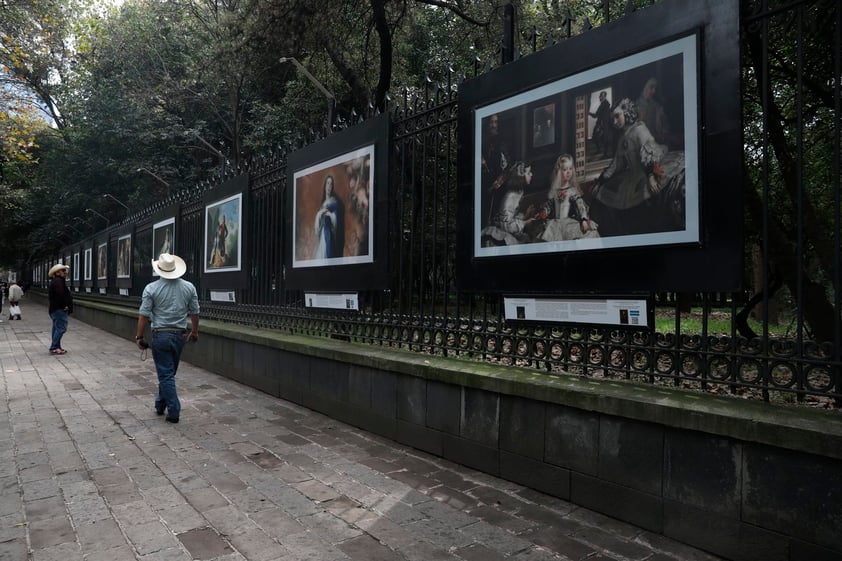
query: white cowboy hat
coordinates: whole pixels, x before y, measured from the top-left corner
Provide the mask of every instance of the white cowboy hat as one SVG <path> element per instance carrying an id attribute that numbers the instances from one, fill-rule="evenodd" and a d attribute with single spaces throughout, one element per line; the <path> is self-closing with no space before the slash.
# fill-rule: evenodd
<path id="1" fill-rule="evenodd" d="M 48 275 L 49 277 L 53 277 L 58 271 L 63 270 L 69 270 L 70 267 L 66 265 L 61 264 L 57 264 L 50 268 Z"/>
<path id="2" fill-rule="evenodd" d="M 157 274 L 163 278 L 170 279 L 176 279 L 181 277 L 185 273 L 187 268 L 184 260 L 178 256 L 167 253 L 161 253 L 158 260 L 152 260 L 152 267 Z"/>

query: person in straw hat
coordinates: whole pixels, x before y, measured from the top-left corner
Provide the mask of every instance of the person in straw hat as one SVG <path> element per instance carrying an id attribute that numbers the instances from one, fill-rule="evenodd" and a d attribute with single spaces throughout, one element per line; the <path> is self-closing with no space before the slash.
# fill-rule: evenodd
<path id="1" fill-rule="evenodd" d="M 61 264 L 56 264 L 48 271 L 48 275 L 51 279 L 48 290 L 49 304 L 49 314 L 52 320 L 52 331 L 51 344 L 49 350 L 52 355 L 65 355 L 67 351 L 62 348 L 61 341 L 63 335 L 67 329 L 69 315 L 73 310 L 73 302 L 72 295 L 66 284 L 65 280 L 69 266 Z"/>
<path id="2" fill-rule="evenodd" d="M 138 317 L 135 341 L 140 349 L 151 348 L 159 383 L 158 392 L 154 404 L 156 412 L 160 417 L 166 411 L 166 421 L 173 423 L 179 422 L 181 406 L 177 393 L 175 377 L 184 345 L 187 340 L 198 341 L 199 309 L 197 292 L 193 284 L 181 278 L 187 270 L 183 258 L 163 252 L 157 260 L 152 261 L 153 270 L 160 276 L 159 280 L 151 282 L 144 288 Z M 151 323 L 152 334 L 151 344 L 147 344 L 144 338 L 145 327 Z M 188 316 L 191 322 L 188 327 Z"/>

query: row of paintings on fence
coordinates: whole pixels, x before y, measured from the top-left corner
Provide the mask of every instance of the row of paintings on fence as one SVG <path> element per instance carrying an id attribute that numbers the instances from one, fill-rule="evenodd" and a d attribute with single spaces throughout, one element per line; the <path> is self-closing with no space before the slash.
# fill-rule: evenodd
<path id="1" fill-rule="evenodd" d="M 242 192 L 205 206 L 205 273 L 240 271 L 242 267 L 241 257 L 242 249 L 240 232 L 242 228 Z M 74 282 L 98 280 L 103 281 L 108 280 L 108 242 L 102 242 L 72 253 L 71 273 L 69 280 Z M 156 257 L 163 253 L 176 253 L 176 217 L 172 216 L 152 224 L 152 245 L 150 254 Z M 132 275 L 132 262 L 133 236 L 130 232 L 116 237 L 116 279 L 130 279 Z M 42 280 L 40 271 L 36 269 L 36 281 Z M 52 264 L 44 262 L 42 267 L 45 271 Z M 70 259 L 60 258 L 59 263 Z"/>
<path id="2" fill-rule="evenodd" d="M 726 10 L 674 12 L 658 5 L 624 24 L 631 31 L 621 37 L 596 30 L 461 85 L 458 123 L 457 272 L 464 288 L 532 287 L 551 290 L 560 283 L 586 289 L 626 286 L 635 275 L 646 288 L 671 283 L 716 261 L 725 270 L 738 261 L 739 220 L 734 199 L 739 187 L 738 81 L 735 43 L 707 19 L 735 11 L 733 0 L 703 0 Z M 289 155 L 287 166 L 287 230 L 289 265 L 285 275 L 291 288 L 357 289 L 385 285 L 389 198 L 389 117 L 382 115 Z M 203 273 L 241 272 L 247 188 L 223 187 L 217 200 L 206 200 Z M 106 278 L 106 245 L 85 249 L 83 280 Z M 175 218 L 153 224 L 153 256 L 175 247 Z M 703 159 L 701 146 L 712 139 L 704 121 L 731 123 L 716 139 L 716 147 L 736 149 L 719 160 Z M 131 234 L 117 238 L 117 279 L 130 277 Z M 633 28 L 650 29 L 646 19 L 664 21 L 663 39 L 640 48 Z M 512 275 L 513 268 L 546 271 L 548 275 Z M 710 54 L 704 50 L 714 41 L 733 47 Z M 721 284 L 733 285 L 737 273 L 722 272 Z M 702 203 L 709 221 L 702 224 Z M 707 182 L 704 192 L 700 187 L 703 174 Z M 592 258 L 598 250 L 606 259 Z"/>

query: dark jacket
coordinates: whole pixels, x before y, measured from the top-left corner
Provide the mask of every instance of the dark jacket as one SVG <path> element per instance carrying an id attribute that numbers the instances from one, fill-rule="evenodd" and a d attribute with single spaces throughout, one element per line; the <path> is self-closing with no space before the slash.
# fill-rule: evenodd
<path id="1" fill-rule="evenodd" d="M 73 301 L 71 292 L 67 287 L 63 277 L 57 275 L 50 281 L 49 288 L 49 313 L 66 308 L 70 314 L 73 310 Z"/>

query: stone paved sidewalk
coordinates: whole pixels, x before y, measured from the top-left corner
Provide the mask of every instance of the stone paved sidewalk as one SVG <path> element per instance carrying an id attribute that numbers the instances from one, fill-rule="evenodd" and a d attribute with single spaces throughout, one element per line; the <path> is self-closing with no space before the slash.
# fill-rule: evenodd
<path id="1" fill-rule="evenodd" d="M 582 560 L 715 561 L 713 556 L 565 502 L 408 448 L 183 363 L 177 378 L 182 404 L 181 424 L 173 425 L 156 416 L 152 405 L 157 382 L 151 357 L 144 362 L 131 342 L 72 319 L 63 343 L 69 354 L 54 357 L 48 353 L 50 322 L 44 307 L 23 301 L 23 321 L 0 322 L 0 561 L 183 561 L 194 559 L 228 561 L 411 561 Z"/>

